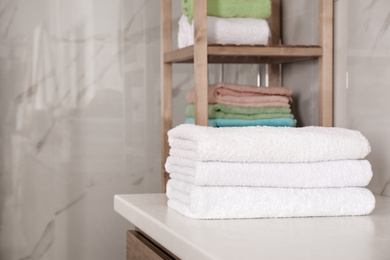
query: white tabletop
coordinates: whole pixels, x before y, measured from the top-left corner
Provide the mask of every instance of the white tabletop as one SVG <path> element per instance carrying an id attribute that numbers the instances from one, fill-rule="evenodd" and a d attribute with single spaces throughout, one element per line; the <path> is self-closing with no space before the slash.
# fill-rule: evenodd
<path id="1" fill-rule="evenodd" d="M 376 208 L 370 216 L 342 217 L 327 217 L 237 220 L 196 220 L 186 217 L 167 207 L 167 199 L 165 194 L 133 194 L 131 195 L 116 195 L 114 199 L 114 207 L 117 212 L 177 256 L 183 259 L 265 259 L 269 260 L 276 259 L 327 259 L 351 259 L 355 260 L 390 259 L 390 197 L 376 196 Z"/>

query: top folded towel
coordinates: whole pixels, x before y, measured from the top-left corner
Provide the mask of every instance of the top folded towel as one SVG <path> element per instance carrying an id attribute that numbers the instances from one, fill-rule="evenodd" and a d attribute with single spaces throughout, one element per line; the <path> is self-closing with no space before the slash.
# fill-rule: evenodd
<path id="1" fill-rule="evenodd" d="M 250 17 L 254 18 L 267 19 L 271 14 L 271 0 L 207 0 L 207 15 L 228 18 L 241 18 Z M 182 8 L 183 12 L 188 18 L 189 23 L 191 23 L 194 15 L 193 0 L 182 0 Z"/>
<path id="2" fill-rule="evenodd" d="M 290 89 L 282 87 L 260 87 L 223 83 L 220 83 L 213 85 L 208 86 L 208 103 L 216 104 L 214 103 L 244 107 L 290 107 L 289 100 L 290 102 L 290 96 L 292 92 Z M 194 103 L 195 95 L 194 87 L 186 93 L 186 98 L 189 103 Z"/>
<path id="3" fill-rule="evenodd" d="M 208 45 L 215 44 L 244 45 L 267 45 L 270 35 L 270 29 L 266 20 L 254 18 L 223 18 L 212 16 L 207 16 L 207 41 Z M 189 24 L 185 15 L 182 15 L 178 23 L 179 26 L 178 31 L 178 47 L 181 48 L 194 44 L 194 23 Z"/>
<path id="4" fill-rule="evenodd" d="M 170 155 L 183 158 L 188 158 L 200 161 L 254 162 L 272 162 L 279 163 L 312 162 L 336 160 L 361 159 L 368 155 L 371 150 L 368 140 L 358 131 L 341 128 L 329 127 L 311 127 L 295 128 L 273 127 L 236 127 L 216 128 L 194 125 L 184 124 L 171 129 L 168 133 L 168 140 L 171 147 L 170 151 Z"/>

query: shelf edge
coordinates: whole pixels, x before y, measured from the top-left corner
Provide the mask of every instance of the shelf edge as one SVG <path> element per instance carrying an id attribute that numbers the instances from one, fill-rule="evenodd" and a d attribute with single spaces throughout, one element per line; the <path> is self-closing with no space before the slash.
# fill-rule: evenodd
<path id="1" fill-rule="evenodd" d="M 223 61 L 226 56 L 227 60 L 234 56 L 233 60 L 237 60 L 237 63 L 258 63 L 257 60 L 265 60 L 260 63 L 285 63 L 286 61 L 291 62 L 321 57 L 323 52 L 322 48 L 319 46 L 293 46 L 289 45 L 283 46 L 248 46 L 214 45 L 208 45 L 208 55 L 211 59 Z M 184 48 L 178 49 L 164 53 L 164 63 L 193 63 L 194 46 L 192 45 Z M 235 63 L 228 60 L 227 63 Z M 245 57 L 248 57 L 247 61 L 245 61 Z M 209 63 L 215 63 L 214 61 Z"/>

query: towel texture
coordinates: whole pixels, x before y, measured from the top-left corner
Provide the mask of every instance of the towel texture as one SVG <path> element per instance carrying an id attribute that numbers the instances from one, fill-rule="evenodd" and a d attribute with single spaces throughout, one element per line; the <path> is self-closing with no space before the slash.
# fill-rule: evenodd
<path id="1" fill-rule="evenodd" d="M 213 118 L 236 119 L 245 119 L 249 120 L 258 119 L 281 118 L 293 118 L 293 115 L 291 113 L 291 109 L 287 108 L 277 107 L 270 107 L 252 108 L 232 106 L 220 104 L 208 104 L 208 118 L 212 119 Z M 194 111 L 194 105 L 191 104 L 186 107 L 186 117 L 194 117 L 195 112 Z"/>
<path id="2" fill-rule="evenodd" d="M 337 160 L 362 159 L 369 153 L 371 149 L 367 139 L 358 131 L 341 128 L 331 127 L 304 127 L 300 128 L 282 127 L 238 127 L 216 128 L 187 124 L 183 124 L 171 129 L 168 133 L 168 140 L 171 147 L 169 155 L 201 161 L 255 162 L 281 162 L 285 163 L 302 162 L 311 162 Z"/>
<path id="3" fill-rule="evenodd" d="M 210 162 L 197 161 L 171 156 L 167 158 L 165 166 L 166 171 L 170 173 L 170 178 L 188 182 L 195 185 L 206 186 L 247 186 L 270 187 L 301 188 L 348 187 L 362 187 L 367 185 L 370 181 L 373 175 L 370 163 L 366 160 L 344 160 L 324 162 L 304 163 L 241 163 L 219 162 L 214 161 Z"/>
<path id="4" fill-rule="evenodd" d="M 227 18 L 236 17 L 252 17 L 256 18 L 267 19 L 271 14 L 271 0 L 239 0 L 241 1 L 233 0 L 207 0 L 207 14 L 213 16 L 223 17 Z M 182 0 L 182 8 L 183 12 L 188 18 L 188 22 L 192 22 L 194 13 L 193 8 L 193 0 Z"/>
<path id="5" fill-rule="evenodd" d="M 246 218 L 294 217 L 325 216 L 365 215 L 371 213 L 375 206 L 375 199 L 372 193 L 368 189 L 362 188 L 335 188 L 301 189 L 292 188 L 288 189 L 278 188 L 242 187 L 231 187 L 197 186 L 176 180 L 170 179 L 167 185 L 168 206 L 182 214 L 188 217 L 199 219 L 223 219 Z"/>
<path id="6" fill-rule="evenodd" d="M 261 19 L 249 18 L 220 18 L 211 16 L 207 16 L 207 32 L 208 44 L 223 44 L 246 45 L 267 45 L 270 35 L 270 29 L 267 21 Z M 178 47 L 181 48 L 194 44 L 194 23 L 188 24 L 186 16 L 182 15 L 178 23 Z"/>
<path id="7" fill-rule="evenodd" d="M 208 103 L 215 103 L 235 106 L 246 107 L 290 107 L 289 100 L 290 102 L 290 96 L 292 92 L 290 89 L 281 87 L 259 87 L 222 83 L 208 86 Z M 190 89 L 186 95 L 187 101 L 190 103 L 194 103 L 195 94 L 194 89 Z"/>
<path id="8" fill-rule="evenodd" d="M 244 119 L 232 119 L 217 118 L 213 119 L 209 119 L 208 122 L 208 126 L 215 127 L 234 127 L 257 126 L 263 126 L 284 127 L 292 127 L 296 126 L 296 120 L 291 118 L 281 118 L 259 119 L 248 120 Z M 186 124 L 194 124 L 195 121 L 193 117 L 188 117 L 185 121 Z"/>

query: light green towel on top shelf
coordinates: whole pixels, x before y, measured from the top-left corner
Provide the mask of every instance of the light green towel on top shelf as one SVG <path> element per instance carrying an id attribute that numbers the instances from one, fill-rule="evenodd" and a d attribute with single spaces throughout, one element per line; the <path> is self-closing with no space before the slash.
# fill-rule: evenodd
<path id="1" fill-rule="evenodd" d="M 283 118 L 293 118 L 290 108 L 276 107 L 240 107 L 228 105 L 220 104 L 208 104 L 208 118 L 213 119 L 213 118 L 234 119 L 245 119 L 249 120 L 258 119 Z M 186 117 L 194 117 L 194 106 L 195 105 L 191 104 L 186 107 Z"/>
<path id="2" fill-rule="evenodd" d="M 207 7 L 207 14 L 210 16 L 214 16 L 226 18 L 245 18 L 252 17 L 250 18 L 268 19 L 271 14 L 271 0 L 208 0 Z M 191 25 L 193 18 L 194 14 L 193 7 L 193 0 L 182 0 L 182 7 L 183 13 L 188 17 L 188 21 Z"/>

